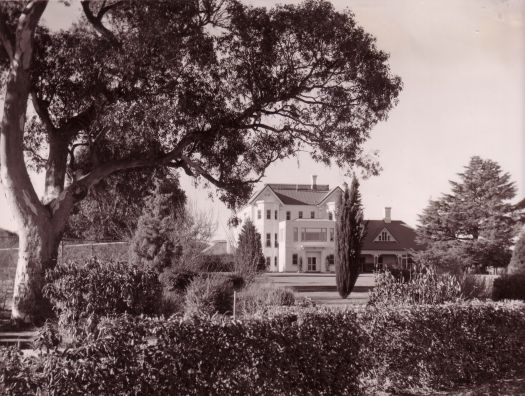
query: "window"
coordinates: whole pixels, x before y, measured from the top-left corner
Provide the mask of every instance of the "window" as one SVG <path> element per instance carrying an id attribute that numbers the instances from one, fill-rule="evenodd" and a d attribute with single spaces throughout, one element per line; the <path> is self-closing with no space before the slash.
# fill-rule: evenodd
<path id="1" fill-rule="evenodd" d="M 276 209 L 274 212 L 274 217 L 276 221 L 278 218 L 278 212 Z"/>
<path id="2" fill-rule="evenodd" d="M 326 241 L 327 239 L 327 229 L 325 228 L 304 228 L 302 229 L 301 240 L 304 241 Z"/>
<path id="3" fill-rule="evenodd" d="M 298 228 L 295 227 L 293 230 L 293 239 L 295 242 L 298 241 Z"/>
<path id="4" fill-rule="evenodd" d="M 258 210 L 257 213 L 257 219 L 261 219 L 261 210 Z"/>
<path id="5" fill-rule="evenodd" d="M 315 217 L 315 212 L 313 211 L 311 211 L 310 216 L 311 219 L 314 219 Z"/>
<path id="6" fill-rule="evenodd" d="M 304 212 L 300 211 L 298 213 L 298 218 L 301 219 L 303 218 L 303 213 Z"/>
<path id="7" fill-rule="evenodd" d="M 291 213 L 292 212 L 288 211 L 286 213 L 286 220 L 290 220 L 291 218 Z"/>
<path id="8" fill-rule="evenodd" d="M 271 210 L 267 210 L 266 213 L 266 219 L 271 219 Z"/>
<path id="9" fill-rule="evenodd" d="M 266 247 L 271 247 L 271 235 L 272 234 L 268 233 L 266 235 Z"/>
<path id="10" fill-rule="evenodd" d="M 269 268 L 271 263 L 271 259 L 270 257 L 266 257 L 266 267 Z"/>
<path id="11" fill-rule="evenodd" d="M 275 239 L 274 242 L 274 246 L 277 247 L 279 246 L 278 239 L 278 235 L 276 232 L 274 235 Z"/>
<path id="12" fill-rule="evenodd" d="M 275 255 L 274 260 L 274 266 L 277 267 L 278 261 L 277 263 L 278 259 Z"/>
<path id="13" fill-rule="evenodd" d="M 386 231 L 382 231 L 380 235 L 379 236 L 379 241 L 390 241 L 390 236 Z"/>
<path id="14" fill-rule="evenodd" d="M 331 271 L 333 270 L 334 260 L 334 255 L 328 255 L 326 258 L 326 268 L 325 268 L 327 272 Z"/>
<path id="15" fill-rule="evenodd" d="M 298 254 L 292 254 L 292 265 L 298 265 Z"/>
<path id="16" fill-rule="evenodd" d="M 335 235 L 334 231 L 336 231 L 332 228 L 330 228 L 329 231 L 329 241 L 334 241 L 334 233 Z"/>
<path id="17" fill-rule="evenodd" d="M 329 220 L 333 220 L 333 213 L 331 212 L 328 213 L 328 218 Z"/>

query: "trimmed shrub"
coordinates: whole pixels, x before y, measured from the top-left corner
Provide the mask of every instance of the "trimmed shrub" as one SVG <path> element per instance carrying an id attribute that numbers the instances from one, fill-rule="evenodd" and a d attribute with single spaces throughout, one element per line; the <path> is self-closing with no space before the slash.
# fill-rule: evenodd
<path id="1" fill-rule="evenodd" d="M 513 299 L 525 301 L 525 273 L 517 273 L 515 274 L 502 276 L 494 280 L 493 295 L 493 300 Z"/>
<path id="2" fill-rule="evenodd" d="M 397 279 L 389 271 L 385 271 L 376 275 L 375 286 L 371 292 L 368 304 L 373 306 L 382 305 L 430 304 L 442 304 L 448 302 L 454 302 L 460 300 L 462 295 L 461 285 L 455 276 L 447 274 L 415 273 L 407 282 L 402 279 Z"/>
<path id="3" fill-rule="evenodd" d="M 149 314 L 156 314 L 161 304 L 162 286 L 158 279 L 158 275 L 154 270 L 142 268 L 121 262 L 105 262 L 94 258 L 83 264 L 72 262 L 57 265 L 54 269 L 47 272 L 46 279 L 49 283 L 44 287 L 44 294 L 51 302 L 54 310 L 58 317 L 59 328 L 74 336 L 85 334 L 95 329 L 100 317 L 126 313 L 132 315 Z"/>
<path id="4" fill-rule="evenodd" d="M 264 284 L 256 282 L 252 284 L 238 294 L 237 299 L 237 309 L 240 315 L 253 315 L 264 314 L 269 307 L 282 306 L 293 306 L 295 303 L 295 294 L 290 290 L 268 284 Z"/>
<path id="5" fill-rule="evenodd" d="M 449 389 L 455 386 L 482 382 L 521 372 L 525 369 L 525 306 L 521 304 L 479 303 L 427 306 L 386 307 L 366 310 L 360 319 L 368 338 L 361 353 L 361 360 L 370 383 L 376 384 L 380 389 L 395 390 L 411 388 L 428 389 Z"/>
<path id="6" fill-rule="evenodd" d="M 200 319 L 157 321 L 126 317 L 101 323 L 99 336 L 86 339 L 82 346 L 61 351 L 55 351 L 25 360 L 18 360 L 20 367 L 0 379 L 0 386 L 14 382 L 31 385 L 24 394 L 36 394 L 31 389 L 37 388 L 44 394 L 68 394 L 113 395 L 121 394 L 204 395 L 231 395 L 235 394 L 266 395 L 292 395 L 305 394 L 328 395 L 344 394 L 353 395 L 360 394 L 359 383 L 360 367 L 358 361 L 359 341 L 362 336 L 353 313 L 348 312 L 335 314 L 310 314 L 293 321 L 288 316 L 261 321 L 213 321 Z M 156 342 L 149 341 L 154 335 Z"/>
<path id="7" fill-rule="evenodd" d="M 519 375 L 525 370 L 525 303 L 483 303 L 433 305 L 361 309 L 357 312 L 310 308 L 280 307 L 280 314 L 256 320 L 232 321 L 194 317 L 188 320 L 174 317 L 168 320 L 131 317 L 126 315 L 117 319 L 102 318 L 97 333 L 90 334 L 80 346 L 24 358 L 14 349 L 0 348 L 0 393 L 18 395 L 53 394 L 57 395 L 82 394 L 98 395 L 121 394 L 195 394 L 210 395 L 239 394 L 262 395 L 360 395 L 366 386 L 369 394 L 383 390 L 396 392 L 411 389 L 429 393 Z"/>

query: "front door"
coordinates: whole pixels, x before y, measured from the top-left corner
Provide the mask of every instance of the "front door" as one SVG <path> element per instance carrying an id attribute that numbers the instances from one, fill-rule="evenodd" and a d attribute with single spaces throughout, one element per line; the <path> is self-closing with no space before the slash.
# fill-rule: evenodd
<path id="1" fill-rule="evenodd" d="M 315 256 L 310 256 L 308 257 L 307 258 L 307 271 L 317 271 L 317 267 L 316 269 L 317 263 L 317 257 Z"/>

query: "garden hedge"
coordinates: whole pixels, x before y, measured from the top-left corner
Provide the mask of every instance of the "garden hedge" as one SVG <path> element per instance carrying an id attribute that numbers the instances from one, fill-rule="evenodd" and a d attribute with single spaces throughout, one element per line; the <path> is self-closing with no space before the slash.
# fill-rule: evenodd
<path id="1" fill-rule="evenodd" d="M 432 306 L 408 306 L 369 308 L 358 311 L 333 311 L 310 308 L 293 310 L 289 307 L 281 314 L 263 319 L 238 321 L 196 318 L 159 320 L 127 317 L 102 320 L 96 332 L 86 338 L 81 346 L 42 354 L 31 358 L 23 358 L 12 350 L 0 350 L 0 394 L 28 395 L 33 394 L 150 395 L 195 394 L 218 395 L 268 395 L 359 395 L 365 386 L 374 391 L 412 388 L 427 389 L 447 389 L 525 372 L 525 303 L 458 303 Z"/>

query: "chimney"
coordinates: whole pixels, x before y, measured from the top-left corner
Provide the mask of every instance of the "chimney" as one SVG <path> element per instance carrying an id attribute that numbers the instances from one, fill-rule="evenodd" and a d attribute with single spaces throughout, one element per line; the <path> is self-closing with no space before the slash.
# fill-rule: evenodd
<path id="1" fill-rule="evenodd" d="M 386 223 L 390 223 L 391 221 L 391 207 L 385 207 L 385 215 L 384 222 Z"/>
<path id="2" fill-rule="evenodd" d="M 311 186 L 312 190 L 316 190 L 317 186 L 317 182 L 316 184 L 317 179 L 317 175 L 313 175 L 311 176 L 312 180 L 312 184 Z"/>

